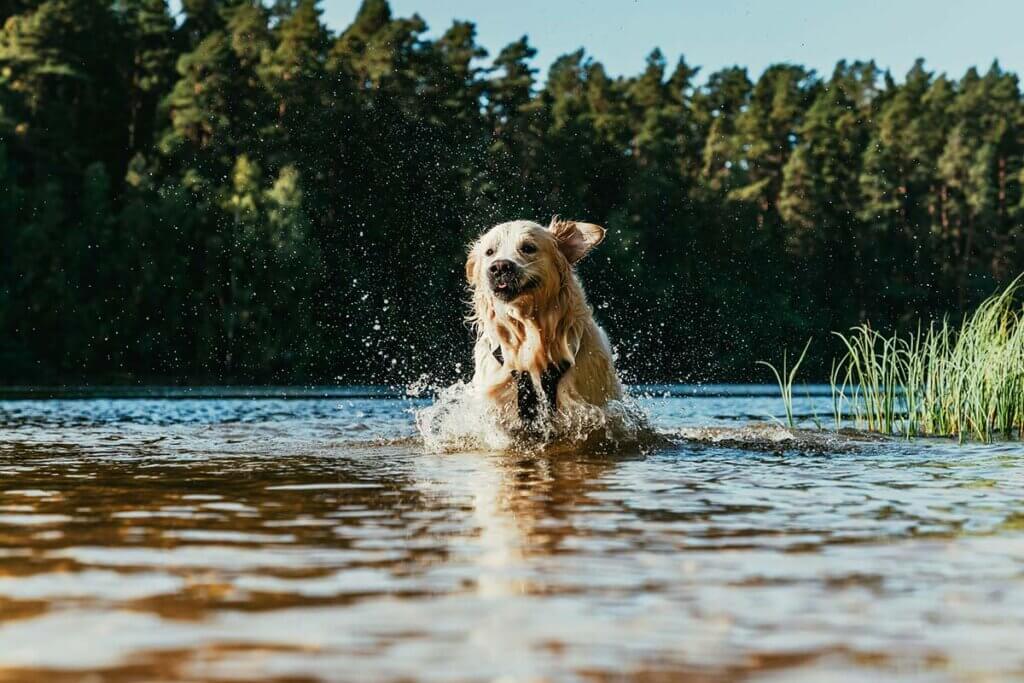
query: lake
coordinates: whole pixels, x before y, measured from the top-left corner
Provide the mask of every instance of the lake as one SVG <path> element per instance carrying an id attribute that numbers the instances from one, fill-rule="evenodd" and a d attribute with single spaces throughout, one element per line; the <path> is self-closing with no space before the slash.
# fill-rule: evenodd
<path id="1" fill-rule="evenodd" d="M 815 422 L 830 425 L 830 399 L 820 387 L 797 391 L 796 407 L 807 433 L 762 424 L 783 411 L 775 388 L 758 386 L 650 387 L 639 402 L 666 441 L 654 447 L 607 453 L 430 453 L 416 436 L 413 411 L 427 404 L 374 388 L 145 390 L 9 392 L 0 409 L 0 680 L 457 680 L 932 681 L 1006 681 L 1024 678 L 1024 454 L 1020 443 L 958 445 L 943 439 L 908 441 L 816 432 Z"/>

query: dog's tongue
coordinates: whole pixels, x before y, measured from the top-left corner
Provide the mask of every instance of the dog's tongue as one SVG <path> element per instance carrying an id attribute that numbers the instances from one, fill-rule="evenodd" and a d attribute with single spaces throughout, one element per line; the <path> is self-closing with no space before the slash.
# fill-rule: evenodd
<path id="1" fill-rule="evenodd" d="M 498 290 L 499 289 L 505 289 L 508 287 L 507 283 L 503 282 L 499 282 L 497 285 Z"/>

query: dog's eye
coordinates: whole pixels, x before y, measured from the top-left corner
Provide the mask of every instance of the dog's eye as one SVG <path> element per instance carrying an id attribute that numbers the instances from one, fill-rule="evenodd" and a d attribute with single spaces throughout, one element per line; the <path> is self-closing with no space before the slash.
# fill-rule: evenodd
<path id="1" fill-rule="evenodd" d="M 525 254 L 532 254 L 537 251 L 537 247 L 535 244 L 527 242 L 520 246 L 520 251 Z"/>
<path id="2" fill-rule="evenodd" d="M 492 248 L 488 248 L 485 252 L 485 256 L 489 257 L 493 255 L 494 253 L 494 249 Z"/>

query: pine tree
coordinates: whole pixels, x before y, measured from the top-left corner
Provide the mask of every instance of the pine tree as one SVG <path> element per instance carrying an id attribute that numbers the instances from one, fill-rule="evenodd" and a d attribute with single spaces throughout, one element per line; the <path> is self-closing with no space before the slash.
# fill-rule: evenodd
<path id="1" fill-rule="evenodd" d="M 372 38 L 392 22 L 392 13 L 387 0 L 363 0 L 352 24 L 343 31 L 332 50 L 332 58 L 342 60 L 348 63 L 353 64 L 368 51 Z"/>
<path id="2" fill-rule="evenodd" d="M 798 290 L 829 278 L 840 278 L 847 286 L 839 290 L 822 292 L 823 305 L 805 315 L 807 323 L 801 333 L 811 333 L 816 329 L 841 327 L 845 315 L 861 306 L 865 283 L 872 280 L 873 254 L 865 254 L 865 249 L 874 248 L 870 236 L 862 234 L 858 217 L 861 200 L 859 171 L 868 133 L 862 110 L 871 104 L 860 99 L 860 88 L 853 86 L 845 64 L 840 64 L 829 81 L 820 90 L 795 134 L 797 144 L 785 165 L 778 205 L 780 214 L 785 222 L 785 245 L 790 254 L 801 267 L 796 270 L 793 284 Z"/>
<path id="3" fill-rule="evenodd" d="M 222 30 L 207 35 L 196 48 L 179 59 L 177 66 L 179 78 L 165 103 L 171 125 L 164 135 L 161 144 L 164 153 L 172 153 L 187 144 L 201 150 L 210 148 L 214 144 L 223 144 L 232 137 L 233 111 L 231 106 L 232 74 L 237 71 L 238 65 L 230 46 L 228 37 Z"/>
<path id="4" fill-rule="evenodd" d="M 748 101 L 752 86 L 745 69 L 733 67 L 711 74 L 706 85 L 694 95 L 694 118 L 705 141 L 702 151 L 701 174 L 706 188 L 713 192 L 730 192 L 734 184 L 733 178 L 739 169 L 734 164 L 736 136 L 736 120 Z"/>
<path id="5" fill-rule="evenodd" d="M 130 67 L 130 116 L 128 131 L 128 146 L 134 152 L 151 149 L 155 131 L 157 105 L 174 81 L 175 75 L 174 65 L 178 55 L 174 30 L 174 22 L 169 13 L 167 0 L 123 0 L 123 12 L 127 35 L 133 48 Z"/>
<path id="6" fill-rule="evenodd" d="M 927 284 L 933 279 L 933 238 L 935 167 L 944 142 L 945 103 L 940 103 L 937 109 L 928 102 L 943 88 L 944 78 L 935 81 L 920 59 L 906 76 L 903 84 L 898 86 L 888 78 L 864 154 L 860 182 L 862 197 L 858 215 L 865 224 L 865 237 L 861 247 L 873 246 L 875 253 L 865 253 L 865 261 L 878 264 L 880 271 L 875 277 L 902 281 L 903 293 L 899 294 L 903 306 L 918 309 L 933 308 L 936 303 L 930 293 L 936 290 Z"/>
<path id="7" fill-rule="evenodd" d="M 102 4 L 87 0 L 45 0 L 30 11 L 11 17 L 0 32 L 0 88 L 8 90 L 6 113 L 31 149 L 33 172 L 41 178 L 60 171 L 69 186 L 77 182 L 72 178 L 92 160 L 102 159 L 112 166 L 120 166 L 123 161 L 124 82 L 112 75 L 118 73 L 120 34 L 114 15 Z"/>
<path id="8" fill-rule="evenodd" d="M 181 0 L 181 5 L 184 17 L 179 30 L 184 39 L 186 50 L 195 50 L 201 42 L 213 32 L 223 30 L 225 23 L 220 11 L 220 6 L 230 4 L 221 0 Z"/>
<path id="9" fill-rule="evenodd" d="M 282 19 L 275 32 L 277 45 L 273 51 L 267 51 L 259 69 L 260 77 L 273 99 L 276 116 L 275 130 L 282 155 L 288 150 L 300 159 L 305 158 L 316 149 L 326 133 L 319 123 L 324 105 L 326 83 L 325 59 L 329 36 L 320 19 L 320 11 L 315 0 L 302 0 L 294 10 Z"/>
<path id="10" fill-rule="evenodd" d="M 462 119 L 470 119 L 475 126 L 479 119 L 478 113 L 485 84 L 482 79 L 483 69 L 474 62 L 487 56 L 487 51 L 476 44 L 476 28 L 472 23 L 456 21 L 447 29 L 434 46 L 440 59 L 439 72 L 436 82 L 442 110 L 446 113 L 445 122 L 452 123 L 452 117 L 461 123 L 468 123 Z"/>
<path id="11" fill-rule="evenodd" d="M 489 165 L 488 180 L 481 189 L 486 198 L 506 211 L 517 210 L 536 204 L 536 183 L 539 170 L 537 157 L 541 149 L 540 113 L 543 105 L 534 96 L 536 69 L 529 63 L 536 55 L 536 51 L 524 36 L 502 49 L 492 63 L 491 75 L 486 84 L 484 96 L 488 125 L 492 133 L 492 141 L 489 151 Z"/>
<path id="12" fill-rule="evenodd" d="M 163 105 L 171 124 L 161 140 L 162 152 L 169 155 L 184 155 L 185 159 L 192 159 L 190 173 L 198 180 L 205 178 L 224 178 L 239 152 L 260 155 L 263 150 L 261 142 L 270 123 L 271 100 L 260 82 L 256 70 L 270 43 L 266 10 L 244 3 L 229 12 L 225 31 L 213 31 L 193 50 L 180 58 L 177 65 L 178 80 Z"/>
<path id="13" fill-rule="evenodd" d="M 689 189 L 680 159 L 686 154 L 687 122 L 688 117 L 680 88 L 685 87 L 683 82 L 670 83 L 666 78 L 666 61 L 659 49 L 648 55 L 645 71 L 627 85 L 626 90 L 632 126 L 630 145 L 632 159 L 637 168 L 632 176 L 628 197 L 633 231 L 639 235 L 638 243 L 644 260 L 660 272 L 659 279 L 670 280 L 664 271 L 691 247 L 691 237 L 682 227 L 681 213 L 685 208 Z M 686 76 L 677 70 L 673 75 L 676 79 Z"/>
<path id="14" fill-rule="evenodd" d="M 801 124 L 804 113 L 820 87 L 812 74 L 800 67 L 785 65 L 778 65 L 767 68 L 753 88 L 748 105 L 736 120 L 736 136 L 740 139 L 731 146 L 734 160 L 743 171 L 735 175 L 740 179 L 729 193 L 729 198 L 756 205 L 758 225 L 777 224 L 777 203 L 782 184 L 782 171 L 793 148 L 793 133 Z"/>

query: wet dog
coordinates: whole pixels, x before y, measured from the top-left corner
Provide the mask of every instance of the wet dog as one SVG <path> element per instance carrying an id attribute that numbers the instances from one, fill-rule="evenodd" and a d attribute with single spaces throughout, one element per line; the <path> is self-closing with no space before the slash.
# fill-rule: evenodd
<path id="1" fill-rule="evenodd" d="M 609 401 L 621 398 L 622 389 L 614 368 L 611 350 L 605 332 L 597 325 L 573 267 L 604 239 L 605 230 L 596 224 L 554 219 L 547 228 L 530 221 L 520 220 L 499 224 L 481 236 L 471 247 L 466 263 L 466 276 L 472 292 L 472 321 L 475 331 L 473 391 L 492 406 L 502 424 L 511 429 L 537 427 L 571 411 L 578 404 L 601 407 Z"/>

